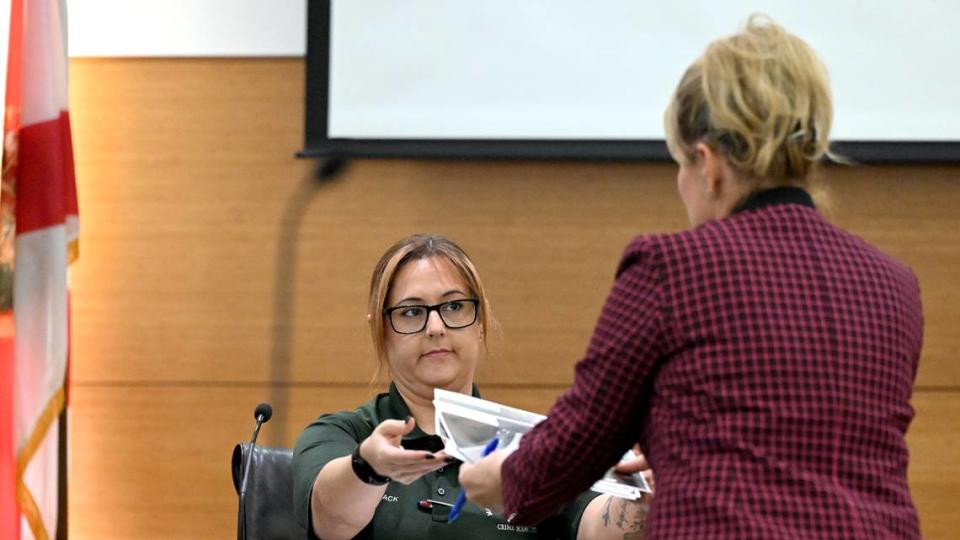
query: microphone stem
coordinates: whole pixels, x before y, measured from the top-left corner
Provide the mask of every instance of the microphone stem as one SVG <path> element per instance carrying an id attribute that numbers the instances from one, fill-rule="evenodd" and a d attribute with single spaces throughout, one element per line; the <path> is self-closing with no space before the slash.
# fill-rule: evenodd
<path id="1" fill-rule="evenodd" d="M 258 415 L 248 451 L 240 490 L 239 501 L 240 510 L 238 513 L 238 540 L 245 540 L 246 536 L 245 517 L 245 498 L 249 474 L 257 438 L 264 419 L 264 415 Z"/>
<path id="2" fill-rule="evenodd" d="M 262 416 L 257 418 L 257 421 L 253 432 L 245 466 L 244 469 L 244 474 L 241 485 L 240 497 L 242 501 L 246 492 L 249 473 L 255 446 L 262 423 Z"/>

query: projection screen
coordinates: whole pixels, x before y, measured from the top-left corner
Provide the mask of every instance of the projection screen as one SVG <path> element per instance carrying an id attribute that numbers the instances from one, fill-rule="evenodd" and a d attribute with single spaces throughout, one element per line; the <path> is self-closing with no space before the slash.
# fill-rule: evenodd
<path id="1" fill-rule="evenodd" d="M 953 35 L 960 24 L 960 3 L 929 0 L 864 2 L 848 0 L 768 1 L 729 0 L 670 2 L 626 0 L 483 0 L 310 0 L 309 5 L 305 155 L 499 157 L 630 159 L 666 159 L 661 115 L 680 76 L 711 40 L 740 30 L 751 13 L 764 12 L 810 43 L 828 67 L 832 83 L 835 111 L 833 138 L 848 156 L 865 161 L 956 161 L 960 150 L 960 70 L 955 69 L 957 45 Z"/>

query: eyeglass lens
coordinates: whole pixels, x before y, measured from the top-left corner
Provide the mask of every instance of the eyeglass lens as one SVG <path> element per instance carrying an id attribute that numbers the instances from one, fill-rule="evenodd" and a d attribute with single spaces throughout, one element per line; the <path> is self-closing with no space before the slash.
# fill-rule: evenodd
<path id="1" fill-rule="evenodd" d="M 404 306 L 399 306 L 390 310 L 390 320 L 394 330 L 400 333 L 416 333 L 422 331 L 426 326 L 431 311 L 437 311 L 442 321 L 448 328 L 453 329 L 461 328 L 472 325 L 476 321 L 477 312 L 475 300 L 455 300 L 431 306 L 418 305 Z"/>

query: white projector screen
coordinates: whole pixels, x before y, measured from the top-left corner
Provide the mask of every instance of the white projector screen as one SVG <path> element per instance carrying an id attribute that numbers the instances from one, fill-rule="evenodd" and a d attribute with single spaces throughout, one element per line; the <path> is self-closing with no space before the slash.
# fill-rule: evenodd
<path id="1" fill-rule="evenodd" d="M 526 154 L 551 144 L 559 150 L 590 147 L 592 151 L 574 151 L 570 157 L 630 157 L 601 149 L 646 140 L 661 149 L 646 157 L 664 157 L 662 114 L 683 71 L 713 39 L 739 31 L 751 13 L 764 12 L 812 45 L 826 64 L 831 77 L 835 110 L 833 140 L 854 143 L 850 148 L 873 147 L 874 159 L 911 160 L 911 154 L 929 155 L 934 161 L 956 159 L 960 141 L 960 70 L 956 69 L 956 29 L 960 27 L 960 2 L 929 0 L 829 0 L 690 0 L 679 2 L 624 0 L 482 0 L 311 0 L 309 9 L 307 153 L 347 154 L 410 153 L 445 146 L 470 156 L 478 143 L 491 142 L 507 149 L 512 141 L 528 148 L 503 157 L 564 157 Z M 318 32 L 325 43 L 317 45 Z"/>
<path id="2" fill-rule="evenodd" d="M 225 57 L 302 56 L 305 48 L 304 22 L 306 18 L 306 0 L 67 0 L 68 46 L 70 57 Z"/>

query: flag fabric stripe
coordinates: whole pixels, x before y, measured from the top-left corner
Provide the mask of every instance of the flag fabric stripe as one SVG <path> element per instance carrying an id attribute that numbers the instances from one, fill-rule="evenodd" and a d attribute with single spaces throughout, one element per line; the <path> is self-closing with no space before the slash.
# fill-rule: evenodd
<path id="1" fill-rule="evenodd" d="M 66 284 L 67 244 L 65 228 L 63 224 L 17 235 L 14 289 L 14 306 L 16 374 L 15 412 L 19 417 L 14 420 L 14 435 L 20 434 L 17 445 L 22 447 L 29 438 L 48 402 L 63 387 L 66 370 Z"/>
<path id="2" fill-rule="evenodd" d="M 67 212 L 65 187 L 71 179 L 67 177 L 63 153 L 60 149 L 70 144 L 64 144 L 63 137 L 64 130 L 61 124 L 68 123 L 67 113 L 63 113 L 56 119 L 35 124 L 22 126 L 20 130 L 18 160 L 16 221 L 18 235 L 40 229 L 63 223 Z"/>
<path id="3" fill-rule="evenodd" d="M 71 242 L 78 240 L 78 229 L 75 225 L 71 230 L 70 224 L 72 220 L 74 225 L 78 224 L 77 217 L 79 213 L 76 187 L 75 166 L 72 143 L 72 132 L 69 112 L 64 103 L 64 109 L 60 112 L 58 125 L 61 131 L 59 153 L 62 159 L 62 183 L 63 189 L 65 216 L 67 223 L 68 238 Z M 71 258 L 71 262 L 75 259 Z"/>
<path id="4" fill-rule="evenodd" d="M 14 434 L 14 399 L 15 385 L 14 324 L 11 306 L 13 271 L 13 261 L 7 249 L 12 242 L 14 231 L 9 230 L 11 220 L 10 203 L 14 189 L 8 181 L 13 162 L 7 136 L 18 128 L 21 87 L 20 70 L 22 22 L 20 0 L 14 0 L 4 7 L 9 9 L 6 71 L 3 75 L 5 80 L 4 114 L 3 183 L 0 201 L 2 234 L 0 239 L 3 243 L 3 312 L 0 316 L 0 367 L 4 376 L 0 381 L 0 412 L 3 416 L 0 420 L 0 498 L 0 538 L 20 539 L 21 516 L 17 500 L 18 476 L 16 472 L 17 443 Z"/>
<path id="5" fill-rule="evenodd" d="M 66 531 L 61 521 L 65 503 L 61 498 L 65 476 L 60 468 L 64 462 L 69 350 L 67 282 L 67 266 L 77 253 L 77 205 L 67 98 L 67 67 L 62 0 L 12 0 L 4 136 L 3 196 L 0 200 L 0 218 L 6 231 L 15 228 L 15 238 L 10 249 L 1 244 L 0 270 L 13 274 L 12 291 L 0 290 L 0 299 L 13 298 L 12 315 L 7 303 L 1 316 L 12 320 L 12 332 L 0 333 L 0 362 L 13 357 L 12 440 L 16 454 L 15 489 L 20 533 L 12 538 L 30 539 L 64 538 Z"/>
<path id="6" fill-rule="evenodd" d="M 14 433 L 24 437 L 18 449 L 17 466 L 18 483 L 17 494 L 23 515 L 34 539 L 48 538 L 54 534 L 59 509 L 57 500 L 58 438 L 57 419 L 63 409 L 67 354 L 66 345 L 66 285 L 67 245 L 65 225 L 59 225 L 16 235 L 15 306 L 15 347 L 17 391 L 15 395 L 15 412 Z M 33 510 L 38 502 L 40 510 L 34 515 Z"/>
<path id="7" fill-rule="evenodd" d="M 62 41 L 58 2 L 54 0 L 19 0 L 23 2 L 22 19 L 22 51 L 23 57 L 20 65 L 22 81 L 21 108 L 21 126 L 54 120 L 67 108 L 66 65 L 65 49 Z"/>
<path id="8" fill-rule="evenodd" d="M 15 447 L 12 434 L 14 377 L 13 352 L 13 322 L 11 314 L 4 313 L 0 315 L 0 539 L 13 539 L 20 538 L 19 530 L 20 518 L 16 501 L 16 466 Z"/>
<path id="9" fill-rule="evenodd" d="M 9 42 L 7 66 L 5 102 L 8 108 L 13 105 L 18 119 L 20 105 L 22 98 L 22 78 L 21 74 L 23 35 L 22 0 L 14 0 L 10 3 L 9 36 Z M 19 126 L 18 120 L 14 124 L 10 126 L 10 110 L 5 113 L 5 131 L 9 131 Z"/>
<path id="10" fill-rule="evenodd" d="M 37 425 L 18 457 L 18 469 L 17 500 L 24 518 L 35 540 L 47 540 L 55 529 L 59 510 L 57 503 L 57 489 L 43 489 L 43 487 L 52 483 L 57 488 L 58 461 L 59 440 L 58 418 L 64 406 L 64 393 L 62 387 L 50 400 L 41 415 Z M 36 497 L 41 497 L 43 504 L 38 504 Z"/>
<path id="11" fill-rule="evenodd" d="M 17 462 L 17 474 L 19 478 L 25 475 L 33 457 L 38 454 L 47 435 L 56 430 L 52 429 L 64 406 L 65 401 L 64 391 L 62 386 L 49 400 L 38 418 L 35 428 L 19 452 Z"/>

